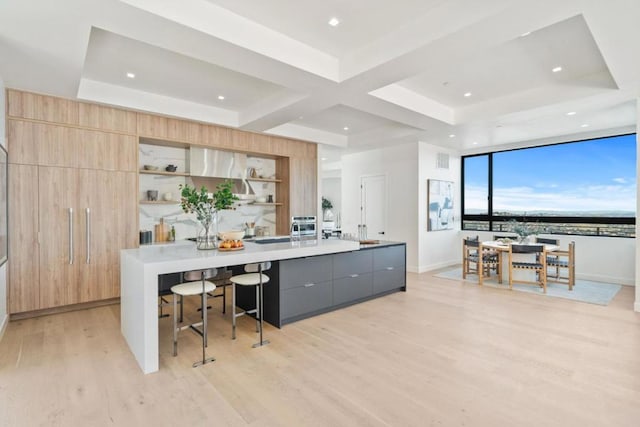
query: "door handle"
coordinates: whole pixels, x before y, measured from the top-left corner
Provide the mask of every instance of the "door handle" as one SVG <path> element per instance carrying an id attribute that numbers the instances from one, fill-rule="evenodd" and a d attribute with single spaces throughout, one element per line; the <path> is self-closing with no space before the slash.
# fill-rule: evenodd
<path id="1" fill-rule="evenodd" d="M 315 283 L 308 283 L 303 286 L 306 288 L 311 287 L 315 285 Z"/>
<path id="2" fill-rule="evenodd" d="M 90 208 L 86 208 L 85 212 L 86 214 L 86 264 L 90 264 L 91 256 L 91 221 Z"/>
<path id="3" fill-rule="evenodd" d="M 73 253 L 74 253 L 73 234 L 73 208 L 68 208 L 68 223 L 69 245 L 69 264 L 72 265 L 74 260 Z"/>
<path id="4" fill-rule="evenodd" d="M 355 278 L 359 277 L 359 274 L 350 274 L 349 277 L 351 278 Z"/>
<path id="5" fill-rule="evenodd" d="M 386 267 L 386 270 L 390 271 L 395 269 L 393 268 L 395 267 Z"/>

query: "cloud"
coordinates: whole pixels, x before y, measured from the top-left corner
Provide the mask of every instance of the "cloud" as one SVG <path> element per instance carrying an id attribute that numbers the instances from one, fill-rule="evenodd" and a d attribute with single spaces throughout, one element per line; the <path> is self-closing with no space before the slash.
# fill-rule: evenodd
<path id="1" fill-rule="evenodd" d="M 613 178 L 613 181 L 617 183 L 624 184 L 628 183 L 626 182 L 628 181 L 624 178 Z"/>
<path id="2" fill-rule="evenodd" d="M 636 211 L 636 202 L 637 192 L 635 184 L 615 184 L 609 185 L 574 186 L 562 188 L 546 189 L 521 186 L 515 187 L 499 187 L 494 189 L 493 202 L 494 211 L 512 211 L 521 212 L 542 210 L 559 212 L 566 211 L 576 212 L 581 211 Z M 481 187 L 471 187 L 467 186 L 465 194 L 465 208 L 487 208 L 487 191 Z"/>

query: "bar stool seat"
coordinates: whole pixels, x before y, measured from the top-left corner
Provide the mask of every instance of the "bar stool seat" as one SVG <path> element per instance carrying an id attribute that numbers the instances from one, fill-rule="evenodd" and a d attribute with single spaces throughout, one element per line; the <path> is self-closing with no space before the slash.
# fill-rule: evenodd
<path id="1" fill-rule="evenodd" d="M 183 273 L 184 279 L 190 281 L 172 286 L 171 290 L 173 294 L 173 356 L 177 356 L 177 344 L 178 332 L 186 329 L 190 329 L 202 336 L 202 360 L 194 363 L 193 368 L 216 360 L 212 357 L 206 359 L 205 352 L 205 348 L 208 344 L 207 335 L 207 294 L 216 290 L 216 285 L 208 280 L 217 276 L 217 269 L 208 269 L 206 270 L 196 270 Z M 178 327 L 178 300 L 177 295 L 181 298 L 196 295 L 200 295 L 202 300 L 202 321 Z M 197 326 L 203 326 L 199 330 Z M 182 322 L 182 315 L 180 317 Z"/>
<path id="2" fill-rule="evenodd" d="M 264 263 L 248 264 L 244 266 L 245 274 L 234 275 L 228 280 L 233 284 L 232 299 L 232 339 L 236 339 L 236 318 L 248 314 L 255 314 L 256 318 L 256 332 L 259 332 L 259 342 L 253 345 L 253 348 L 269 344 L 269 340 L 263 340 L 263 285 L 269 282 L 270 278 L 262 272 L 271 268 L 271 262 L 262 262 Z M 256 308 L 249 310 L 245 310 L 236 314 L 236 285 L 245 286 L 255 286 L 256 290 Z"/>

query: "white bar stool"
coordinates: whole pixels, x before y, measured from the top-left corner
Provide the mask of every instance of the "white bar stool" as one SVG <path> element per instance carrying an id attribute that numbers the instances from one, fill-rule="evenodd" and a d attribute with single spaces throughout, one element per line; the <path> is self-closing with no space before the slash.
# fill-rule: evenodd
<path id="1" fill-rule="evenodd" d="M 270 278 L 262 272 L 271 269 L 271 262 L 264 262 L 255 264 L 247 264 L 244 268 L 246 274 L 242 274 L 233 276 L 229 279 L 232 283 L 232 339 L 236 339 L 236 318 L 248 314 L 256 313 L 256 332 L 259 332 L 260 341 L 252 346 L 254 348 L 269 344 L 269 340 L 263 340 L 263 284 L 268 283 Z M 236 314 L 236 285 L 247 286 L 255 286 L 256 290 L 256 308 L 251 310 L 246 310 Z"/>
<path id="2" fill-rule="evenodd" d="M 187 282 L 172 286 L 171 290 L 173 294 L 173 357 L 177 356 L 177 344 L 178 332 L 185 329 L 191 329 L 202 337 L 202 361 L 194 362 L 193 367 L 200 366 L 215 360 L 215 358 L 206 358 L 205 349 L 207 345 L 207 294 L 214 291 L 216 288 L 215 284 L 206 280 L 214 277 L 218 274 L 216 269 L 208 269 L 184 272 L 184 278 Z M 182 301 L 183 296 L 201 295 L 202 301 L 202 321 L 178 327 L 178 305 L 177 298 L 178 294 Z M 202 331 L 196 327 L 202 325 Z"/>

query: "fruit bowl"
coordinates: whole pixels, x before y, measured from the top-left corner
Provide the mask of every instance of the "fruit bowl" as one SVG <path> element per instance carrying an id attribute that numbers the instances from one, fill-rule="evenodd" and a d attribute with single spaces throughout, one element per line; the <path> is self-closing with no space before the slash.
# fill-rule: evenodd
<path id="1" fill-rule="evenodd" d="M 245 234 L 245 230 L 231 230 L 227 231 L 223 231 L 218 233 L 219 238 L 223 240 L 242 240 Z"/>
<path id="2" fill-rule="evenodd" d="M 148 165 L 143 165 L 143 169 L 149 171 L 155 171 L 159 169 L 159 167 L 158 166 Z"/>

